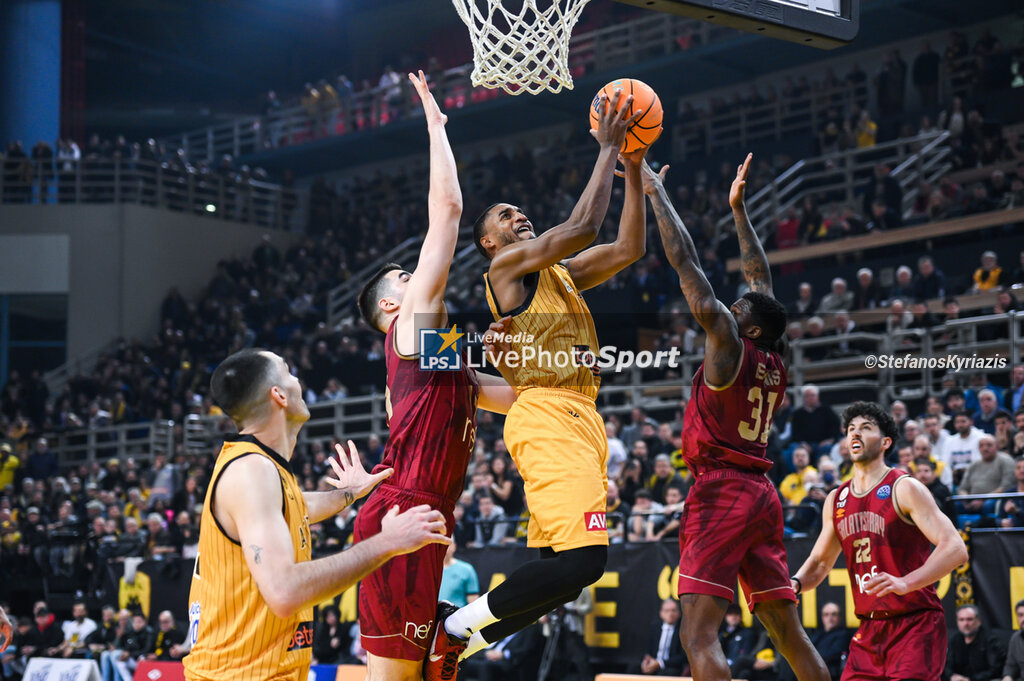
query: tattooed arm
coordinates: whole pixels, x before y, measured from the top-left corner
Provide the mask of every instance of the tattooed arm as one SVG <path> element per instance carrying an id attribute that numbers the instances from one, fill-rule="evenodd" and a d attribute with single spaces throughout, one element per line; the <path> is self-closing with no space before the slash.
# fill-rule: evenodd
<path id="1" fill-rule="evenodd" d="M 746 179 L 753 154 L 748 154 L 745 160 L 738 168 L 736 177 L 731 186 L 729 200 L 732 209 L 741 252 L 742 271 L 745 279 L 751 290 L 773 296 L 772 282 L 769 264 L 763 248 L 749 220 L 744 201 Z"/>
<path id="2" fill-rule="evenodd" d="M 663 179 L 668 169 L 667 165 L 656 175 L 645 161 L 643 167 L 644 190 L 651 201 L 668 261 L 679 275 L 681 288 L 692 313 L 706 333 L 704 372 L 706 382 L 713 387 L 726 386 L 734 379 L 742 358 L 742 347 L 736 322 L 730 310 L 718 300 L 700 265 L 695 246 L 681 219 L 673 207 L 663 184 Z"/>
<path id="3" fill-rule="evenodd" d="M 212 504 L 219 528 L 209 527 L 203 531 L 220 531 L 238 544 L 261 595 L 272 613 L 281 618 L 289 617 L 345 590 L 393 557 L 414 551 L 430 543 L 451 543 L 445 534 L 445 521 L 440 512 L 419 505 L 400 514 L 396 505 L 382 520 L 380 531 L 340 553 L 315 560 L 296 560 L 297 547 L 282 510 L 283 496 L 281 477 L 273 463 L 264 456 L 247 456 L 234 461 L 220 473 Z M 306 524 L 301 530 L 303 542 L 311 541 Z"/>

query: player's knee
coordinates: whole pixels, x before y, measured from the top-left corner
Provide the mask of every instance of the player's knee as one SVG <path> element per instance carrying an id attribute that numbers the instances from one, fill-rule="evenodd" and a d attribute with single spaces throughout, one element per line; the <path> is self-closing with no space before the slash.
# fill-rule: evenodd
<path id="1" fill-rule="evenodd" d="M 679 636 L 681 644 L 688 655 L 692 655 L 696 651 L 703 651 L 707 646 L 718 643 L 718 634 L 717 629 L 710 629 L 699 621 L 695 621 L 683 617 L 680 621 Z"/>
<path id="2" fill-rule="evenodd" d="M 590 546 L 570 550 L 559 554 L 558 558 L 563 564 L 565 572 L 570 578 L 571 590 L 578 592 L 599 580 L 603 574 L 607 561 L 608 550 L 606 546 Z"/>

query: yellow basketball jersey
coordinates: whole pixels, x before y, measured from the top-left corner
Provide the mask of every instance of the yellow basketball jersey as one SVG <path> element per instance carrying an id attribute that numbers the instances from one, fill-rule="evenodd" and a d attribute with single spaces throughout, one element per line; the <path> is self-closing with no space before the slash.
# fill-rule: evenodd
<path id="1" fill-rule="evenodd" d="M 213 514 L 211 503 L 219 478 L 226 466 L 244 456 L 265 456 L 277 466 L 284 498 L 283 510 L 293 543 L 296 563 L 311 559 L 308 509 L 288 460 L 250 435 L 239 435 L 226 439 L 215 466 L 202 512 L 199 551 L 194 568 L 189 599 L 189 636 L 193 643 L 191 652 L 183 659 L 187 680 L 196 681 L 305 680 L 310 666 L 313 629 L 313 608 L 309 607 L 288 619 L 278 618 L 267 606 L 249 570 L 240 544 L 227 536 Z"/>
<path id="2" fill-rule="evenodd" d="M 513 316 L 509 333 L 524 340 L 511 344 L 510 351 L 522 354 L 527 346 L 532 346 L 537 359 L 529 362 L 515 362 L 512 370 L 516 392 L 535 387 L 570 389 L 596 400 L 600 381 L 596 371 L 586 364 L 585 354 L 599 352 L 596 330 L 589 309 L 565 266 L 558 264 L 526 276 L 524 280 L 528 289 L 527 299 L 518 308 L 507 312 L 500 310 L 487 274 L 484 275 L 487 301 L 496 320 L 506 315 Z"/>

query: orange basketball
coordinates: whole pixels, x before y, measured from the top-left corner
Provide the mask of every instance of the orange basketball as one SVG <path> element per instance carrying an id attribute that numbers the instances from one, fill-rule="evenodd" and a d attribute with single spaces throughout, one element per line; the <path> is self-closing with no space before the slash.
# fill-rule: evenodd
<path id="1" fill-rule="evenodd" d="M 622 153 L 629 153 L 647 147 L 657 139 L 663 120 L 663 110 L 659 97 L 650 86 L 636 79 L 617 79 L 604 86 L 594 97 L 589 113 L 591 129 L 596 130 L 598 126 L 599 98 L 602 92 L 607 95 L 608 105 L 614 109 L 618 109 L 620 103 L 615 94 L 616 88 L 621 90 L 619 97 L 623 102 L 628 95 L 634 95 L 628 116 L 638 109 L 644 110 L 641 116 L 628 129 L 622 149 Z"/>

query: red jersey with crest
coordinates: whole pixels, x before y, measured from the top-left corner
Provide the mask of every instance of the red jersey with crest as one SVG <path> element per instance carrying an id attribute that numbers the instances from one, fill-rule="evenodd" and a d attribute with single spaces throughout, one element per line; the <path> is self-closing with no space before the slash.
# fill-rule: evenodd
<path id="1" fill-rule="evenodd" d="M 902 596 L 892 593 L 880 598 L 863 592 L 869 575 L 882 572 L 901 577 L 917 569 L 926 561 L 932 550 L 932 544 L 912 522 L 898 511 L 894 502 L 894 490 L 898 481 L 905 473 L 892 468 L 870 491 L 861 496 L 854 494 L 851 480 L 838 487 L 833 506 L 833 526 L 842 546 L 850 578 L 856 613 L 862 619 L 885 619 L 893 616 L 926 610 L 942 610 L 934 584 Z"/>
<path id="2" fill-rule="evenodd" d="M 697 474 L 718 468 L 732 468 L 763 473 L 773 466 L 766 454 L 766 445 L 774 414 L 782 402 L 786 386 L 786 372 L 782 358 L 777 353 L 759 348 L 750 339 L 742 338 L 743 356 L 734 379 L 727 386 L 713 387 L 705 383 L 703 362 L 694 376 L 691 397 L 685 412 L 682 453 L 691 471 Z"/>
<path id="3" fill-rule="evenodd" d="M 479 383 L 474 370 L 468 366 L 464 355 L 461 371 L 424 371 L 419 369 L 419 359 L 400 356 L 395 347 L 395 321 L 386 334 L 385 347 L 387 378 L 386 407 L 390 432 L 381 463 L 374 468 L 374 473 L 392 466 L 395 472 L 386 482 L 391 486 L 439 495 L 455 502 L 462 492 L 469 461 L 474 446 Z"/>

